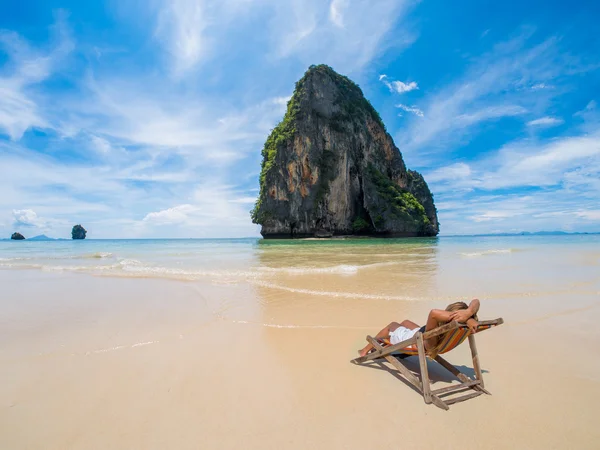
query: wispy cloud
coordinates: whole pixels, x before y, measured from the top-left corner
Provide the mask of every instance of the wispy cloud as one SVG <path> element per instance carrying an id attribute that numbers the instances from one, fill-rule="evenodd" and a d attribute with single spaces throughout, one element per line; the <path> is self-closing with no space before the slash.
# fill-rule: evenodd
<path id="1" fill-rule="evenodd" d="M 409 106 L 402 104 L 397 104 L 396 107 L 406 112 L 408 112 L 420 117 L 424 117 L 423 111 L 420 110 L 420 109 L 413 105 L 414 106 Z"/>
<path id="2" fill-rule="evenodd" d="M 538 90 L 551 89 L 554 87 L 545 83 L 537 83 L 533 85 L 532 85 L 530 89 L 534 91 Z"/>
<path id="3" fill-rule="evenodd" d="M 174 70 L 177 75 L 192 69 L 196 65 L 207 50 L 207 37 L 203 35 L 207 25 L 207 2 L 200 0 L 169 0 L 168 2 L 164 2 L 158 12 L 157 24 L 155 34 L 156 38 L 167 50 L 173 56 Z"/>
<path id="4" fill-rule="evenodd" d="M 344 10 L 348 5 L 348 0 L 332 0 L 330 4 L 329 17 L 332 23 L 339 27 L 344 27 L 344 23 L 343 16 Z"/>
<path id="5" fill-rule="evenodd" d="M 51 126 L 45 116 L 43 108 L 39 106 L 35 86 L 49 78 L 57 63 L 72 50 L 73 45 L 69 37 L 61 14 L 59 14 L 57 21 L 52 28 L 54 33 L 56 42 L 52 49 L 45 52 L 33 48 L 16 33 L 0 29 L 0 45 L 9 58 L 9 64 L 5 65 L 5 70 L 0 75 L 0 132 L 4 131 L 11 139 L 18 140 L 29 129 L 34 127 L 46 128 Z"/>
<path id="6" fill-rule="evenodd" d="M 439 200 L 440 220 L 445 224 L 444 233 L 483 232 L 493 224 L 495 230 L 512 231 L 513 224 L 518 222 L 526 230 L 555 229 L 560 223 L 560 227 L 576 227 L 576 218 L 585 218 L 593 228 L 594 214 L 584 214 L 589 210 L 594 211 L 600 192 L 600 129 L 596 128 L 596 133 L 589 136 L 560 138 L 546 143 L 526 140 L 512 143 L 491 154 L 469 163 L 455 163 L 424 174 Z M 484 227 L 469 226 L 470 231 L 457 229 L 462 217 L 468 217 L 476 223 L 485 223 Z M 526 195 L 505 192 L 528 188 Z M 510 218 L 519 219 L 511 223 Z"/>
<path id="7" fill-rule="evenodd" d="M 383 39 L 395 24 L 408 14 L 415 2 L 410 0 L 381 0 L 376 2 L 337 0 L 326 2 L 319 0 L 293 0 L 286 2 L 271 0 L 274 12 L 270 22 L 271 41 L 275 47 L 275 56 L 279 58 L 292 57 L 301 61 L 305 66 L 323 61 L 344 73 L 351 73 L 361 68 L 391 44 Z M 401 49 L 414 41 L 415 37 L 410 31 L 402 31 L 395 34 L 393 43 L 396 48 Z"/>
<path id="8" fill-rule="evenodd" d="M 529 121 L 526 125 L 530 127 L 550 127 L 560 125 L 565 122 L 562 119 L 548 116 Z"/>
<path id="9" fill-rule="evenodd" d="M 198 184 L 191 198 L 193 203 L 180 205 L 147 214 L 142 221 L 142 227 L 148 226 L 155 226 L 172 225 L 188 232 L 196 230 L 195 234 L 211 235 L 226 223 L 234 237 L 248 236 L 256 233 L 256 226 L 249 224 L 248 215 L 250 204 L 254 202 L 256 198 L 243 197 L 239 197 L 239 192 L 234 187 L 221 184 L 216 180 Z"/>
<path id="10" fill-rule="evenodd" d="M 545 108 L 552 97 L 559 94 L 559 90 L 547 89 L 549 82 L 566 73 L 577 73 L 578 70 L 583 71 L 568 53 L 561 53 L 558 40 L 552 37 L 534 45 L 529 44 L 532 30 L 526 30 L 514 39 L 496 44 L 491 52 L 473 60 L 463 76 L 456 81 L 425 97 L 423 101 L 424 118 L 412 121 L 407 128 L 397 135 L 399 144 L 408 157 L 414 152 L 422 158 L 436 153 L 458 148 L 462 144 L 472 139 L 477 133 L 479 124 L 500 119 L 526 117 Z"/>

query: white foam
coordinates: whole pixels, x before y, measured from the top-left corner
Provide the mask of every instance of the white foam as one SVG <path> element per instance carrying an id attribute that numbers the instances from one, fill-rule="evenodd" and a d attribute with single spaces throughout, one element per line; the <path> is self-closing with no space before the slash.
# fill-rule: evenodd
<path id="1" fill-rule="evenodd" d="M 374 327 L 356 327 L 348 326 L 326 325 L 304 325 L 282 324 L 274 324 L 255 322 L 239 320 L 234 320 L 231 322 L 238 324 L 245 324 L 258 325 L 263 327 L 283 329 L 362 329 L 374 329 Z"/>
<path id="2" fill-rule="evenodd" d="M 339 265 L 327 267 L 283 267 L 279 268 L 263 267 L 257 269 L 261 272 L 286 273 L 296 275 L 319 274 L 341 274 L 345 275 L 354 274 L 360 270 L 395 265 L 400 264 L 397 262 L 383 262 L 379 263 L 375 263 L 362 265 Z"/>
<path id="3" fill-rule="evenodd" d="M 159 341 L 150 341 L 146 342 L 142 342 L 131 345 L 123 345 L 102 349 L 84 352 L 86 356 L 93 354 L 99 354 L 129 348 L 133 348 L 159 343 Z"/>
<path id="4" fill-rule="evenodd" d="M 476 252 L 463 252 L 459 253 L 463 256 L 470 257 L 477 257 L 486 255 L 501 254 L 508 254 L 513 252 L 515 250 L 508 248 L 510 249 L 493 249 Z"/>
<path id="5" fill-rule="evenodd" d="M 101 259 L 109 258 L 113 257 L 113 253 L 107 252 L 97 252 L 95 253 L 83 255 L 81 256 L 82 258 Z M 73 257 L 78 259 L 78 256 Z"/>
<path id="6" fill-rule="evenodd" d="M 348 265 L 344 264 L 326 267 L 256 267 L 245 270 L 233 270 L 229 269 L 219 270 L 189 269 L 148 265 L 140 260 L 123 258 L 112 264 L 80 265 L 50 264 L 8 261 L 0 261 L 0 268 L 21 269 L 39 269 L 43 271 L 59 272 L 66 271 L 81 272 L 105 276 L 128 277 L 150 277 L 176 279 L 192 281 L 204 278 L 208 278 L 216 282 L 235 282 L 268 278 L 277 274 L 285 274 L 297 276 L 320 274 L 326 274 L 348 276 L 353 276 L 359 271 L 400 264 L 399 262 L 383 262 L 360 265 Z M 108 253 L 94 257 L 98 259 L 109 258 L 114 255 Z"/>
<path id="7" fill-rule="evenodd" d="M 275 289 L 284 290 L 290 292 L 310 295 L 340 298 L 353 298 L 351 299 L 359 298 L 364 299 L 387 300 L 417 301 L 426 300 L 423 298 L 404 296 L 394 296 L 371 294 L 341 292 L 323 291 L 288 287 L 279 285 L 277 284 L 258 280 L 253 282 L 254 284 L 265 287 Z"/>

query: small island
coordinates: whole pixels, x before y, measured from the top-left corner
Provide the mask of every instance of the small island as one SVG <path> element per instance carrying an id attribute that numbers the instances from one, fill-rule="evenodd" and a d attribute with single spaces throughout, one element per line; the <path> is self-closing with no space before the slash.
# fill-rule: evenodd
<path id="1" fill-rule="evenodd" d="M 396 147 L 379 114 L 365 97 L 357 84 L 326 65 L 311 66 L 297 83 L 283 119 L 275 128 L 267 139 L 262 152 L 263 159 L 260 176 L 260 193 L 251 215 L 253 222 L 262 226 L 261 233 L 264 238 L 329 237 L 339 235 L 359 235 L 389 237 L 436 236 L 439 232 L 439 223 L 432 195 L 422 175 L 406 168 L 400 150 Z"/>
<path id="2" fill-rule="evenodd" d="M 26 238 L 21 234 L 17 232 L 14 232 L 11 236 L 11 240 L 25 240 Z"/>
<path id="3" fill-rule="evenodd" d="M 87 231 L 83 227 L 82 225 L 78 224 L 73 227 L 72 232 L 72 239 L 75 240 L 82 240 L 86 238 Z"/>

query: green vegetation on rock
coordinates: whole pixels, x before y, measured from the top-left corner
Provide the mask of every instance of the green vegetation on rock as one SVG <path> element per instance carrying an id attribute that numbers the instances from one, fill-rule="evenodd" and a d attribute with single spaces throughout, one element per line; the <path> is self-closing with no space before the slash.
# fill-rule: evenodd
<path id="1" fill-rule="evenodd" d="M 25 240 L 25 237 L 21 234 L 17 232 L 16 232 L 11 235 L 11 240 Z"/>
<path id="2" fill-rule="evenodd" d="M 86 238 L 87 231 L 79 224 L 75 225 L 72 229 L 72 239 L 75 240 L 81 240 Z"/>
<path id="3" fill-rule="evenodd" d="M 413 222 L 418 228 L 424 231 L 429 227 L 430 223 L 423 206 L 414 195 L 398 186 L 390 179 L 379 171 L 370 163 L 367 168 L 367 172 L 370 180 L 375 186 L 378 193 L 386 202 L 386 209 L 392 216 L 409 222 Z M 378 215 L 375 221 L 377 222 L 381 220 Z"/>
<path id="4" fill-rule="evenodd" d="M 372 228 L 371 224 L 365 219 L 361 217 L 358 217 L 353 221 L 352 226 L 353 231 L 357 233 L 363 232 L 370 231 Z"/>
<path id="5" fill-rule="evenodd" d="M 331 119 L 330 127 L 335 131 L 341 132 L 345 131 L 343 127 L 344 123 L 357 118 L 361 118 L 362 114 L 369 116 L 385 130 L 385 126 L 379 114 L 372 105 L 366 98 L 358 85 L 347 77 L 336 73 L 329 65 L 314 65 L 309 67 L 309 71 L 320 72 L 329 76 L 334 82 L 338 88 L 338 94 L 335 103 L 342 106 L 342 111 L 334 115 Z"/>
<path id="6" fill-rule="evenodd" d="M 297 82 L 293 95 L 287 104 L 287 109 L 283 119 L 271 132 L 265 143 L 262 153 L 263 160 L 261 166 L 261 171 L 259 179 L 260 187 L 260 194 L 251 213 L 253 223 L 260 224 L 264 222 L 268 215 L 262 210 L 262 201 L 266 194 L 265 183 L 267 175 L 274 165 L 278 150 L 292 140 L 296 132 L 296 122 L 298 114 L 300 110 L 300 97 L 305 76 Z"/>

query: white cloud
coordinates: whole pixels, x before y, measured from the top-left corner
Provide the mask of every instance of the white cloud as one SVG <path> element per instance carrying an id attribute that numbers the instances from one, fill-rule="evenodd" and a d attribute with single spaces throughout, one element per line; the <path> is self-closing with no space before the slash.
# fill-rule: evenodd
<path id="1" fill-rule="evenodd" d="M 550 127 L 559 125 L 565 122 L 562 119 L 553 117 L 545 116 L 547 117 L 544 117 L 527 122 L 527 126 L 532 127 Z"/>
<path id="2" fill-rule="evenodd" d="M 425 178 L 434 185 L 440 184 L 439 189 L 474 188 L 490 191 L 498 189 L 535 186 L 540 187 L 559 186 L 568 182 L 572 185 L 590 184 L 586 180 L 600 176 L 600 133 L 595 135 L 580 137 L 568 137 L 554 140 L 547 143 L 532 142 L 527 140 L 510 144 L 470 164 L 458 163 L 440 168 L 426 174 Z"/>
<path id="3" fill-rule="evenodd" d="M 276 97 L 272 99 L 272 102 L 277 105 L 283 106 L 287 106 L 287 104 L 289 101 L 291 97 L 291 94 L 290 96 L 286 96 Z"/>
<path id="4" fill-rule="evenodd" d="M 600 224 L 600 210 L 596 209 L 597 210 L 584 210 L 576 211 L 575 214 L 578 217 L 587 220 L 596 221 Z"/>
<path id="5" fill-rule="evenodd" d="M 530 89 L 534 91 L 539 90 L 547 89 L 551 89 L 554 87 L 545 83 L 538 83 L 533 85 L 532 85 Z"/>
<path id="6" fill-rule="evenodd" d="M 361 68 L 392 44 L 398 49 L 404 48 L 414 42 L 414 35 L 409 31 L 407 25 L 402 31 L 395 34 L 393 40 L 384 39 L 392 27 L 406 15 L 415 2 L 410 0 L 380 0 L 376 2 L 362 1 L 349 2 L 336 0 L 329 2 L 318 0 L 292 0 L 285 2 L 278 0 L 268 0 L 273 9 L 270 22 L 270 42 L 274 47 L 273 55 L 277 58 L 295 58 L 307 66 L 320 62 L 325 62 L 341 73 L 350 73 Z"/>
<path id="7" fill-rule="evenodd" d="M 14 226 L 18 228 L 24 227 L 43 228 L 46 226 L 47 222 L 36 214 L 36 212 L 30 209 L 24 209 L 20 210 L 12 210 Z"/>
<path id="8" fill-rule="evenodd" d="M 332 23 L 339 27 L 344 28 L 343 14 L 343 10 L 348 6 L 348 0 L 331 0 L 330 6 L 329 17 Z"/>
<path id="9" fill-rule="evenodd" d="M 410 92 L 410 91 L 418 89 L 418 86 L 416 82 L 411 82 L 405 83 L 401 81 L 393 81 L 392 80 L 391 85 L 392 86 L 390 90 L 394 91 L 398 93 Z"/>
<path id="10" fill-rule="evenodd" d="M 207 26 L 206 7 L 205 2 L 201 0 L 170 0 L 163 3 L 158 15 L 156 37 L 172 55 L 174 62 L 174 70 L 176 74 L 180 74 L 193 68 L 199 61 L 206 49 L 206 44 L 203 32 Z"/>
<path id="11" fill-rule="evenodd" d="M 564 190 L 550 191 L 541 190 L 524 196 L 516 194 L 463 196 L 456 200 L 446 202 L 452 204 L 452 208 L 445 210 L 438 208 L 443 234 L 467 234 L 497 232 L 544 231 L 583 231 L 594 232 L 600 229 L 600 218 L 597 210 L 590 201 L 583 201 L 578 204 L 573 203 L 573 193 Z"/>
<path id="12" fill-rule="evenodd" d="M 160 211 L 148 213 L 143 219 L 144 222 L 150 222 L 161 225 L 184 223 L 188 218 L 190 213 L 194 212 L 196 208 L 189 204 L 184 204 Z"/>
<path id="13" fill-rule="evenodd" d="M 397 104 L 396 107 L 401 109 L 404 111 L 409 112 L 416 115 L 416 116 L 423 117 L 424 115 L 422 111 L 418 108 L 414 106 L 409 106 L 401 104 Z"/>
<path id="14" fill-rule="evenodd" d="M 408 92 L 419 89 L 418 84 L 414 81 L 406 83 L 401 81 L 388 81 L 387 75 L 383 74 L 379 76 L 379 80 L 389 88 L 390 92 L 395 92 L 400 94 L 403 93 Z"/>
<path id="15" fill-rule="evenodd" d="M 200 64 L 224 52 L 230 52 L 232 29 L 237 29 L 240 36 L 247 34 L 246 40 L 254 38 L 258 29 L 267 31 L 267 53 L 278 59 L 295 58 L 307 66 L 316 62 L 325 62 L 342 72 L 351 72 L 363 66 L 392 42 L 383 39 L 392 27 L 416 2 L 412 0 L 380 0 L 376 2 L 340 0 L 323 1 L 319 0 L 262 0 L 258 2 L 243 0 L 157 0 L 158 7 L 154 8 L 156 25 L 154 34 L 155 40 L 170 54 L 169 66 L 178 78 L 193 74 Z M 404 31 L 394 36 L 393 45 L 397 48 L 405 47 L 415 39 L 405 26 Z M 122 15 L 135 16 L 140 13 L 129 7 L 120 6 L 128 11 Z"/>
<path id="16" fill-rule="evenodd" d="M 457 163 L 429 172 L 426 176 L 426 180 L 431 183 L 435 183 L 441 181 L 458 180 L 466 178 L 470 176 L 472 172 L 470 166 L 465 163 Z"/>
<path id="17" fill-rule="evenodd" d="M 167 225 L 177 226 L 180 232 L 185 232 L 193 236 L 201 234 L 210 236 L 221 235 L 222 230 L 225 226 L 232 237 L 251 236 L 257 234 L 257 227 L 250 223 L 249 216 L 250 206 L 256 201 L 256 197 L 250 196 L 240 196 L 240 191 L 231 186 L 225 185 L 215 179 L 206 181 L 196 186 L 192 196 L 190 197 L 191 203 L 180 205 L 163 210 L 147 214 L 142 221 L 143 226 L 149 227 Z M 152 228 L 147 228 L 146 232 L 153 232 Z"/>
<path id="18" fill-rule="evenodd" d="M 423 174 L 435 194 L 444 234 L 462 234 L 488 232 L 492 229 L 505 232 L 516 231 L 561 230 L 600 231 L 600 218 L 597 213 L 600 194 L 600 131 L 597 127 L 595 132 L 587 136 L 564 137 L 547 142 L 525 140 L 509 144 L 499 150 L 469 163 L 455 163 Z M 528 187 L 528 195 L 506 194 L 506 189 L 517 189 Z"/>
<path id="19" fill-rule="evenodd" d="M 600 161 L 600 135 L 596 134 L 595 136 L 581 137 L 570 137 L 552 141 L 546 144 L 527 146 L 527 142 L 509 145 L 499 151 L 496 159 L 499 164 L 496 170 L 482 172 L 479 187 L 485 189 L 495 189 L 514 186 L 555 186 L 562 182 L 566 174 L 583 166 L 589 165 L 596 166 Z M 490 163 L 482 162 L 482 167 Z"/>
<path id="20" fill-rule="evenodd" d="M 4 130 L 12 140 L 16 140 L 20 139 L 27 129 L 34 127 L 45 128 L 49 125 L 41 116 L 35 103 L 22 93 L 20 87 L 5 85 L 0 87 L 0 130 Z M 4 81 L 0 79 L 0 84 Z"/>
<path id="21" fill-rule="evenodd" d="M 92 135 L 90 139 L 95 149 L 102 154 L 108 154 L 111 152 L 112 148 L 111 144 L 105 139 L 95 136 Z"/>
<path id="22" fill-rule="evenodd" d="M 252 196 L 250 197 L 245 197 L 235 198 L 230 200 L 231 203 L 253 204 L 256 202 L 257 198 L 257 196 Z"/>

